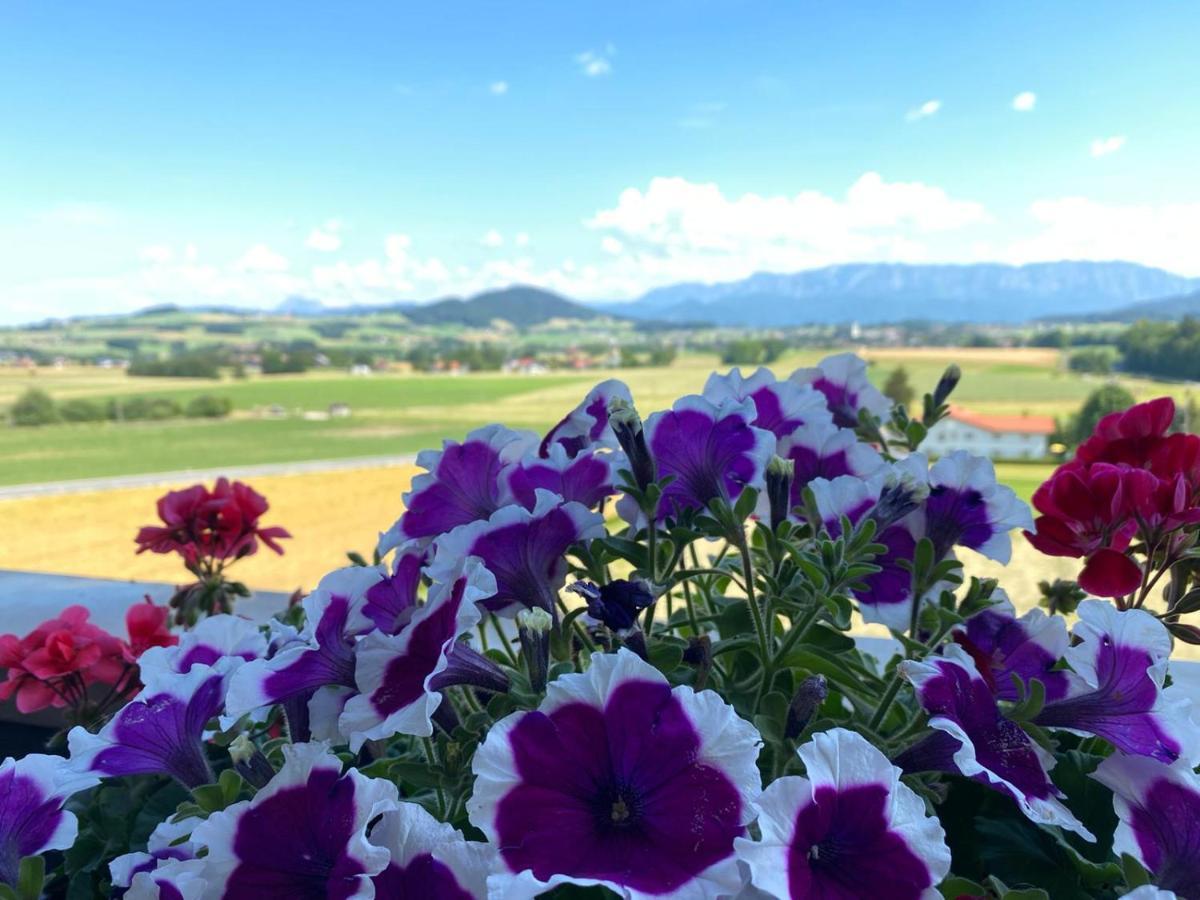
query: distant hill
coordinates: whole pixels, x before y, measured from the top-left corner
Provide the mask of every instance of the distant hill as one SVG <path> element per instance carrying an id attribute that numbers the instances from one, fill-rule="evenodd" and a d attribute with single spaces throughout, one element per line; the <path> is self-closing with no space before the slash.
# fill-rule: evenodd
<path id="1" fill-rule="evenodd" d="M 1140 301 L 1187 293 L 1200 288 L 1200 279 L 1188 279 L 1162 270 L 1125 262 L 1078 262 L 1066 261 L 1015 266 L 999 264 L 950 265 L 870 264 L 839 265 L 789 274 L 760 273 L 740 281 L 715 284 L 679 284 L 652 290 L 633 303 L 604 306 L 630 316 L 675 321 L 703 319 L 724 325 L 774 326 L 849 322 L 879 323 L 921 318 L 963 322 L 1014 323 L 1050 316 L 1105 313 Z"/>
<path id="2" fill-rule="evenodd" d="M 1071 317 L 1043 317 L 1049 321 L 1082 321 L 1093 322 L 1097 321 L 1129 323 L 1143 319 L 1158 320 L 1177 320 L 1186 316 L 1200 317 L 1200 289 L 1190 293 L 1139 302 L 1105 312 Z"/>
<path id="3" fill-rule="evenodd" d="M 527 327 L 543 323 L 552 319 L 589 320 L 602 317 L 601 311 L 567 299 L 557 294 L 534 287 L 517 286 L 506 289 L 486 292 L 465 300 L 451 298 L 404 308 L 403 312 L 414 323 L 427 325 L 438 324 L 460 324 L 473 327 L 483 327 L 498 319 L 507 321 L 518 327 Z"/>

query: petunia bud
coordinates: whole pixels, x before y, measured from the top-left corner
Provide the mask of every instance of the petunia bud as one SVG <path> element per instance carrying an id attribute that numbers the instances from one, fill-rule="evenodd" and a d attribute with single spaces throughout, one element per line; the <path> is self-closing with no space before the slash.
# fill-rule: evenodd
<path id="1" fill-rule="evenodd" d="M 246 782 L 259 789 L 265 786 L 276 773 L 273 767 L 259 748 L 247 735 L 241 734 L 229 745 L 229 753 L 235 770 Z"/>
<path id="2" fill-rule="evenodd" d="M 928 499 L 930 492 L 928 482 L 901 472 L 898 476 L 891 477 L 881 490 L 879 499 L 872 513 L 872 517 L 876 522 L 880 532 L 909 514 Z"/>
<path id="3" fill-rule="evenodd" d="M 446 656 L 447 666 L 428 680 L 429 690 L 441 691 L 451 686 L 462 685 L 483 689 L 495 693 L 506 693 L 510 686 L 508 675 L 494 662 L 462 641 L 455 643 Z"/>
<path id="4" fill-rule="evenodd" d="M 771 528 L 775 529 L 786 519 L 791 507 L 791 490 L 794 477 L 795 462 L 778 456 L 773 456 L 767 464 L 765 472 L 766 491 L 769 503 Z"/>
<path id="5" fill-rule="evenodd" d="M 612 400 L 609 407 L 609 423 L 627 457 L 635 482 L 641 490 L 645 490 L 655 479 L 656 469 L 646 443 L 642 422 L 635 408 L 619 397 Z"/>
<path id="6" fill-rule="evenodd" d="M 639 614 L 654 602 L 654 595 L 648 582 L 641 580 L 615 580 L 599 587 L 592 582 L 578 581 L 567 588 L 585 599 L 589 615 L 620 635 L 636 626 Z"/>
<path id="7" fill-rule="evenodd" d="M 520 610 L 516 617 L 518 635 L 532 688 L 536 692 L 542 691 L 547 684 L 550 652 L 550 635 L 553 625 L 553 617 L 541 607 Z"/>
<path id="8" fill-rule="evenodd" d="M 696 668 L 696 677 L 694 686 L 696 690 L 702 690 L 713 667 L 712 644 L 711 638 L 707 635 L 690 636 L 687 649 L 683 652 L 683 662 Z"/>
<path id="9" fill-rule="evenodd" d="M 793 740 L 798 738 L 828 695 L 826 679 L 823 675 L 816 674 L 810 676 L 802 681 L 789 706 L 785 726 L 785 737 Z"/>
<path id="10" fill-rule="evenodd" d="M 939 406 L 945 403 L 961 379 L 962 373 L 958 365 L 952 364 L 947 367 L 936 386 L 933 393 L 933 401 L 935 406 Z"/>

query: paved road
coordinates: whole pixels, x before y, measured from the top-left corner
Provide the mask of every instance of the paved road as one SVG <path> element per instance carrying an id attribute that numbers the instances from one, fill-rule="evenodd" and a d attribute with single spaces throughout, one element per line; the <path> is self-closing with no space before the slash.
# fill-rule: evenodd
<path id="1" fill-rule="evenodd" d="M 113 489 L 172 485 L 214 480 L 221 476 L 240 479 L 271 475 L 286 475 L 410 465 L 416 460 L 414 454 L 384 456 L 362 457 L 344 459 L 303 461 L 141 474 L 6 486 L 0 486 L 0 500 L 101 491 Z"/>

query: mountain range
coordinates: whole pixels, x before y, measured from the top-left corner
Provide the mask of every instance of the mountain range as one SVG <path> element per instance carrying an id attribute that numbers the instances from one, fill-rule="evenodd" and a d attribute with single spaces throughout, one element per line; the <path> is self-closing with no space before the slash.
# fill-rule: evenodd
<path id="1" fill-rule="evenodd" d="M 867 324 L 921 319 L 981 323 L 1016 323 L 1037 319 L 1084 316 L 1105 318 L 1108 312 L 1127 309 L 1138 302 L 1189 294 L 1200 289 L 1200 281 L 1134 263 L 1065 261 L 1014 266 L 1001 264 L 929 265 L 877 263 L 840 265 L 788 274 L 758 273 L 744 280 L 714 284 L 683 283 L 652 290 L 634 302 L 603 305 L 604 309 L 627 316 L 671 321 L 700 319 L 723 325 L 771 326 L 857 322 Z"/>

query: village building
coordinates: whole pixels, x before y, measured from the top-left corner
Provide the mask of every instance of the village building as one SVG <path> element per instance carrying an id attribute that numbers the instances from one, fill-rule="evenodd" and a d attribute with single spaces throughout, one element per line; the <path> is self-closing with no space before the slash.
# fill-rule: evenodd
<path id="1" fill-rule="evenodd" d="M 1052 417 L 1035 415 L 992 415 L 973 412 L 953 406 L 948 416 L 933 427 L 920 449 L 934 456 L 940 456 L 955 450 L 965 450 L 996 460 L 1044 459 L 1050 455 L 1050 440 L 1056 429 L 1056 422 Z"/>

